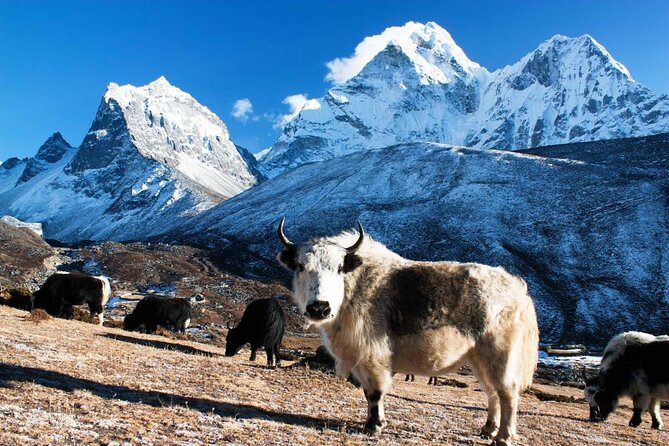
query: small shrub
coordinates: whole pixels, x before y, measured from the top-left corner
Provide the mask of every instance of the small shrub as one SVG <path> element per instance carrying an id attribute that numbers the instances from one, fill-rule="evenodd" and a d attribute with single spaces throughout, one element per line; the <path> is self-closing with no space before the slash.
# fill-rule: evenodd
<path id="1" fill-rule="evenodd" d="M 53 318 L 43 309 L 39 308 L 37 309 L 31 310 L 29 314 L 25 317 L 25 321 L 29 321 L 34 323 L 38 323 L 50 320 Z"/>

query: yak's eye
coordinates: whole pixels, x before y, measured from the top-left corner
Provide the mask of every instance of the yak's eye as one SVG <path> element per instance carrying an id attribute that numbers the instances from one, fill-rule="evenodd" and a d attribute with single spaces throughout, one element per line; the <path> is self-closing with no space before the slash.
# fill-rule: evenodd
<path id="1" fill-rule="evenodd" d="M 338 268 L 338 274 L 342 274 L 344 270 L 343 265 L 340 265 Z"/>
<path id="2" fill-rule="evenodd" d="M 303 264 L 298 264 L 298 270 L 299 272 L 303 272 L 305 269 Z"/>

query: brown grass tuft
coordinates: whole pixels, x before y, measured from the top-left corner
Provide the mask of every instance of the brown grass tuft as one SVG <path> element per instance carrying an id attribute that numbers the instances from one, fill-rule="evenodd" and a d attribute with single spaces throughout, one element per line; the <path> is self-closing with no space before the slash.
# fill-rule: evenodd
<path id="1" fill-rule="evenodd" d="M 25 317 L 25 321 L 29 321 L 34 323 L 38 323 L 50 320 L 53 318 L 43 309 L 39 308 L 33 310 Z"/>

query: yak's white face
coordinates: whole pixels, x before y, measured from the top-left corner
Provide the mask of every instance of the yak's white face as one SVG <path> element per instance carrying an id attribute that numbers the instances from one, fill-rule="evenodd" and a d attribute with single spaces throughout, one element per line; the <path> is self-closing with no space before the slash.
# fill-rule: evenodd
<path id="1" fill-rule="evenodd" d="M 338 245 L 326 242 L 312 244 L 308 243 L 298 247 L 293 251 L 285 250 L 280 253 L 278 259 L 287 268 L 294 272 L 294 299 L 302 314 L 315 324 L 320 325 L 336 318 L 345 300 L 345 276 L 362 263 L 360 259 L 356 254 L 347 253 L 346 249 Z"/>
<path id="2" fill-rule="evenodd" d="M 352 244 L 340 245 L 342 237 L 350 239 L 353 233 L 345 233 L 335 238 L 325 238 L 315 239 L 308 243 L 297 245 L 289 241 L 283 232 L 283 226 L 285 219 L 281 219 L 278 229 L 279 239 L 284 246 L 284 250 L 280 252 L 277 258 L 282 265 L 294 273 L 293 285 L 294 289 L 294 299 L 303 315 L 307 317 L 310 323 L 321 325 L 336 319 L 346 298 L 345 276 L 354 270 L 362 264 L 362 260 L 356 253 L 365 239 L 364 229 L 359 221 L 357 240 Z"/>
<path id="3" fill-rule="evenodd" d="M 321 320 L 325 321 L 335 318 L 341 307 L 345 297 L 344 269 L 345 249 L 335 245 L 308 245 L 299 250 L 297 259 L 298 263 L 294 278 L 294 295 L 300 309 L 308 318 L 317 322 Z"/>

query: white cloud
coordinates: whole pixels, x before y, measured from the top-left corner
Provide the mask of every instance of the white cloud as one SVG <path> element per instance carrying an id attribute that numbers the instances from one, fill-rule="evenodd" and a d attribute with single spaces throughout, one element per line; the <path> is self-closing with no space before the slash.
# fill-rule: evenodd
<path id="1" fill-rule="evenodd" d="M 253 106 L 251 102 L 248 98 L 242 98 L 235 102 L 231 111 L 232 116 L 244 122 L 247 121 L 253 112 Z"/>
<path id="2" fill-rule="evenodd" d="M 308 99 L 306 95 L 302 94 L 298 94 L 285 97 L 281 103 L 288 105 L 290 110 L 288 114 L 281 114 L 276 118 L 274 126 L 276 128 L 283 128 L 289 122 L 298 115 L 301 110 L 306 109 L 308 110 L 313 109 L 320 109 L 320 103 L 315 99 Z"/>
<path id="3" fill-rule="evenodd" d="M 329 71 L 325 79 L 336 84 L 340 84 L 345 82 L 358 74 L 361 70 L 369 61 L 386 47 L 391 41 L 405 39 L 415 32 L 426 26 L 416 22 L 409 22 L 402 26 L 396 26 L 385 29 L 381 34 L 365 37 L 362 42 L 357 45 L 353 55 L 349 57 L 337 58 L 326 63 Z"/>

